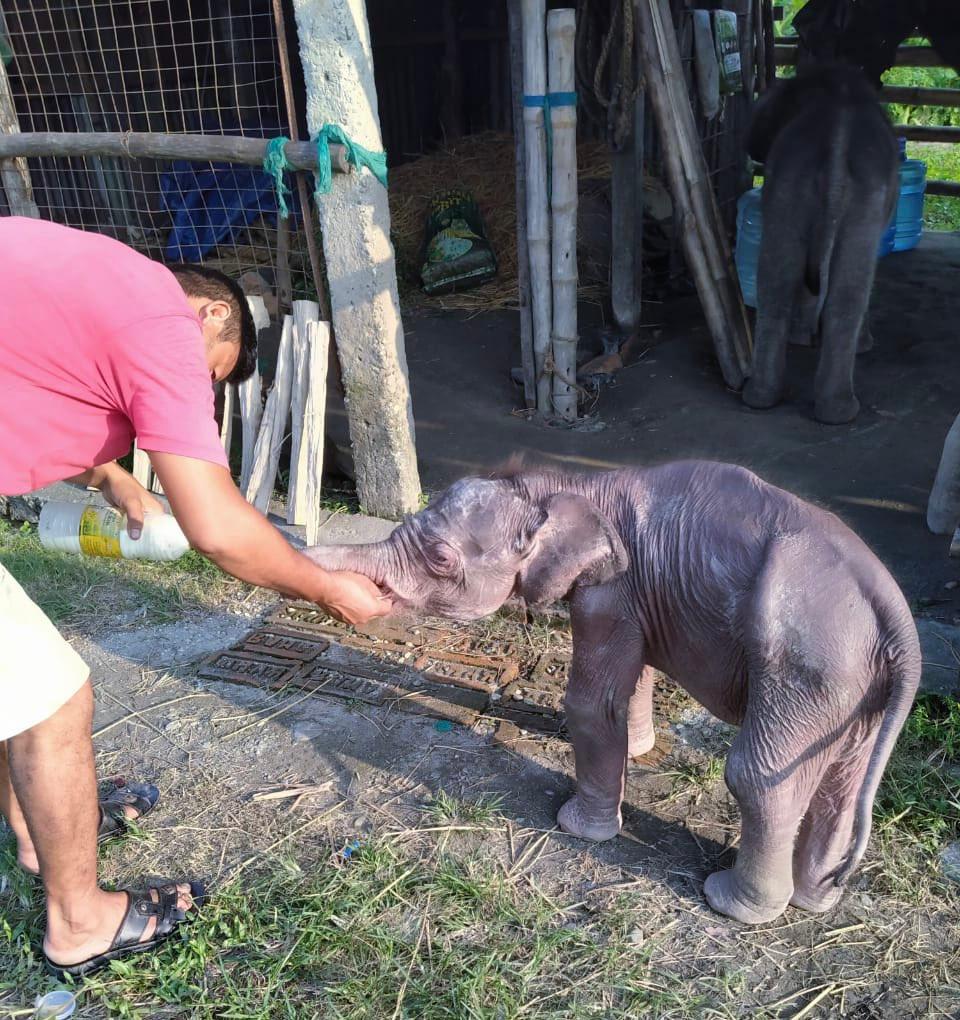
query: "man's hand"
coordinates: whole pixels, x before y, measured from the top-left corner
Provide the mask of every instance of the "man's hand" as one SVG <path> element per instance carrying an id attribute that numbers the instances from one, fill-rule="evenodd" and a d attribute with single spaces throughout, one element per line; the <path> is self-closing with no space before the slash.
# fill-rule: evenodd
<path id="1" fill-rule="evenodd" d="M 137 540 L 141 537 L 145 513 L 161 514 L 165 512 L 164 506 L 131 475 L 114 462 L 111 462 L 91 469 L 70 481 L 99 489 L 109 504 L 127 516 L 127 530 L 131 539 Z"/>
<path id="2" fill-rule="evenodd" d="M 101 481 L 99 487 L 106 500 L 114 507 L 127 516 L 127 530 L 131 539 L 137 540 L 141 537 L 145 513 L 164 514 L 164 506 L 131 475 L 115 464 L 105 466 L 108 470 L 105 479 Z"/>
<path id="3" fill-rule="evenodd" d="M 388 615 L 393 608 L 392 601 L 388 595 L 384 595 L 370 579 L 363 575 L 347 571 L 337 571 L 328 573 L 328 588 L 321 601 L 327 612 L 343 622 L 352 625 L 361 625 L 372 619 Z"/>

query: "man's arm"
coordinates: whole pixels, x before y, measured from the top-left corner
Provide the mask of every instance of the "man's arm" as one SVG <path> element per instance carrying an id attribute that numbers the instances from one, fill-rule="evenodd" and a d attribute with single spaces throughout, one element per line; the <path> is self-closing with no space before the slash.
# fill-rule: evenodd
<path id="1" fill-rule="evenodd" d="M 193 548 L 207 556 L 225 571 L 246 582 L 320 604 L 333 615 L 353 625 L 389 613 L 392 604 L 366 576 L 348 572 L 327 572 L 295 550 L 269 522 L 243 498 L 226 469 L 206 461 L 165 453 L 150 453 L 150 458 L 176 518 Z M 115 462 L 95 468 L 70 481 L 99 488 L 110 503 L 127 513 L 131 538 L 140 536 L 133 533 L 135 517 L 142 523 L 143 513 L 163 512 L 163 506 Z"/>

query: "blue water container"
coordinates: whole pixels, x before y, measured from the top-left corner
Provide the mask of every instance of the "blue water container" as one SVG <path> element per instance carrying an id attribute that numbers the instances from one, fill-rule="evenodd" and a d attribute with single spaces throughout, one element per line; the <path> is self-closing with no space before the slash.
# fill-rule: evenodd
<path id="1" fill-rule="evenodd" d="M 761 188 L 754 188 L 744 193 L 738 201 L 737 209 L 735 261 L 745 305 L 756 308 L 757 296 L 757 268 L 762 231 L 761 202 Z"/>
<path id="2" fill-rule="evenodd" d="M 900 191 L 896 214 L 895 235 L 893 250 L 897 252 L 910 250 L 918 245 L 923 229 L 923 212 L 926 182 L 926 166 L 921 160 L 907 159 L 900 165 Z"/>

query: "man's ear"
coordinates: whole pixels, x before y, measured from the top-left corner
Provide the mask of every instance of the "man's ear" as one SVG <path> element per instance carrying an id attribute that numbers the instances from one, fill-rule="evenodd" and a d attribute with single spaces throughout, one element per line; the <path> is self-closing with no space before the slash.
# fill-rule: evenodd
<path id="1" fill-rule="evenodd" d="M 624 572 L 628 564 L 627 552 L 617 532 L 592 501 L 582 496 L 569 493 L 559 493 L 548 500 L 543 507 L 546 517 L 530 537 L 527 556 L 520 568 L 519 594 L 531 605 L 544 605 L 565 598 L 574 586 L 605 584 Z"/>

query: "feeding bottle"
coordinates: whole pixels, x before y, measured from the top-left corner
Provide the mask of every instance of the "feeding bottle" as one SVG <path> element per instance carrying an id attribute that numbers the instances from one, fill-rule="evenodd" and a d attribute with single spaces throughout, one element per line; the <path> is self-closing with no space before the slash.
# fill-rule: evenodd
<path id="1" fill-rule="evenodd" d="M 112 508 L 69 502 L 49 502 L 42 508 L 39 520 L 39 537 L 42 545 L 48 549 L 92 556 L 160 561 L 174 561 L 189 550 L 189 543 L 173 516 L 166 514 L 146 514 L 140 539 L 133 540 L 127 533 L 127 517 Z"/>

